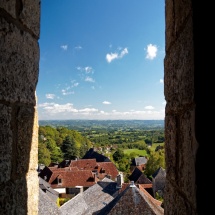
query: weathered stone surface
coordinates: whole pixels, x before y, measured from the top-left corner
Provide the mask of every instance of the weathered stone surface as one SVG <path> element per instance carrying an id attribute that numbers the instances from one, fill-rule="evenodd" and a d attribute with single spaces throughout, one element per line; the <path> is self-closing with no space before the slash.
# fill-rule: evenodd
<path id="1" fill-rule="evenodd" d="M 164 210 L 165 214 L 176 215 L 195 215 L 197 214 L 194 207 L 192 207 L 192 205 L 183 195 L 180 191 L 180 189 L 175 188 L 167 179 L 166 181 L 165 199 L 164 206 Z"/>
<path id="2" fill-rule="evenodd" d="M 35 171 L 38 167 L 38 130 L 39 126 L 38 121 L 38 113 L 35 105 L 34 110 L 34 119 L 33 130 L 31 143 L 30 158 L 29 166 L 29 170 L 31 170 Z"/>
<path id="3" fill-rule="evenodd" d="M 193 45 L 192 36 L 189 32 L 192 24 L 191 18 L 185 28 L 178 38 L 177 42 L 171 48 L 170 52 L 165 60 L 165 71 L 164 82 L 165 84 L 164 89 L 165 99 L 169 102 L 168 105 L 171 110 L 179 111 L 184 108 L 184 105 L 189 105 L 194 99 L 194 79 L 193 72 L 194 68 L 193 67 L 194 62 Z"/>
<path id="4" fill-rule="evenodd" d="M 27 192 L 26 179 L 24 178 L 22 178 L 18 180 L 14 182 L 15 181 L 9 181 L 5 183 L 1 183 L 0 186 L 0 214 L 10 215 L 14 214 L 24 215 L 28 214 L 27 211 L 27 203 L 26 199 L 28 199 L 27 196 Z"/>
<path id="5" fill-rule="evenodd" d="M 175 41 L 181 33 L 182 29 L 184 29 L 184 25 L 187 25 L 187 19 L 191 18 L 189 17 L 191 13 L 192 9 L 191 1 L 187 1 L 183 0 L 184 1 L 178 1 L 168 0 L 166 1 L 165 2 L 165 21 L 166 27 L 165 25 L 166 30 L 165 33 L 166 45 L 165 43 L 166 48 L 166 52 L 168 52 L 168 51 L 171 46 Z"/>
<path id="6" fill-rule="evenodd" d="M 165 41 L 166 39 L 165 48 L 166 52 L 168 55 L 168 51 L 171 46 L 171 44 L 173 44 L 175 40 L 175 39 L 174 22 L 173 22 L 175 14 L 174 13 L 174 1 L 172 0 L 166 0 L 165 3 L 165 30 Z"/>
<path id="7" fill-rule="evenodd" d="M 40 30 L 40 0 L 22 0 L 22 8 L 20 8 L 19 15 L 20 13 L 19 17 L 20 21 L 28 28 L 39 38 Z"/>
<path id="8" fill-rule="evenodd" d="M 34 119 L 34 111 L 35 111 L 34 107 L 22 106 L 18 108 L 17 119 L 17 137 L 16 156 L 16 165 L 17 163 L 16 169 L 16 173 L 17 175 L 24 174 L 28 172 L 30 159 L 30 155 L 32 144 L 33 135 L 34 123 L 33 125 Z M 36 164 L 37 164 L 37 160 L 35 160 Z M 35 165 L 35 170 L 36 170 L 36 166 Z"/>
<path id="9" fill-rule="evenodd" d="M 170 116 L 166 117 L 165 138 L 166 138 L 165 142 L 166 146 L 165 148 L 166 158 L 166 170 L 168 179 L 173 184 L 169 184 L 169 185 L 177 187 L 178 190 L 181 190 L 192 205 L 195 205 L 195 201 L 194 201 L 196 193 L 195 182 L 195 166 L 196 152 L 198 145 L 195 139 L 195 129 L 194 125 L 195 119 L 194 110 L 187 111 L 178 116 Z"/>
<path id="10" fill-rule="evenodd" d="M 26 176 L 27 186 L 27 197 L 28 195 L 27 202 L 28 214 L 31 215 L 38 215 L 39 199 L 39 185 L 38 172 L 36 170 L 32 170 L 28 172 Z"/>
<path id="11" fill-rule="evenodd" d="M 11 169 L 12 148 L 12 143 L 13 139 L 12 131 L 10 126 L 11 118 L 11 108 L 5 105 L 1 104 L 0 103 L 0 108 L 1 112 L 0 117 L 0 123 L 1 127 L 0 132 L 0 170 L 1 168 L 0 175 L 0 183 L 3 182 L 7 181 L 10 179 Z"/>
<path id="12" fill-rule="evenodd" d="M 8 13 L 14 18 L 16 17 L 16 0 L 1 0 L 0 3 L 0 8 L 4 9 Z"/>
<path id="13" fill-rule="evenodd" d="M 0 34 L 1 39 L 0 41 L 1 53 L 5 53 L 0 56 L 0 83 L 1 87 L 0 100 L 3 100 L 11 102 L 19 102 L 30 103 L 35 105 L 35 93 L 36 85 L 38 80 L 39 64 L 39 51 L 38 42 L 29 34 L 18 29 L 15 25 L 7 23 L 3 18 L 0 18 L 0 23 L 1 27 Z"/>

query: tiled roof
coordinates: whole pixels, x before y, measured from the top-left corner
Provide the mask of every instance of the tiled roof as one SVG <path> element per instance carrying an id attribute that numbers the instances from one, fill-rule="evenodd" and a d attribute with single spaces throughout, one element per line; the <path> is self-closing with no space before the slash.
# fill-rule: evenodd
<path id="1" fill-rule="evenodd" d="M 96 165 L 97 167 L 96 159 L 79 159 L 81 160 L 77 160 L 71 161 L 71 162 L 69 166 L 70 167 L 76 167 L 80 170 L 91 170 L 95 169 Z"/>
<path id="2" fill-rule="evenodd" d="M 39 186 L 50 198 L 54 201 L 56 201 L 59 195 L 59 193 L 53 189 L 52 189 L 51 185 L 40 177 L 39 178 Z"/>
<path id="3" fill-rule="evenodd" d="M 49 183 L 51 184 L 52 188 L 71 187 L 79 186 L 88 187 L 89 187 L 96 183 L 95 175 L 90 170 L 74 171 L 69 171 L 61 170 L 59 171 L 54 171 L 50 179 Z M 61 183 L 58 183 L 58 179 L 61 179 Z"/>
<path id="4" fill-rule="evenodd" d="M 147 192 L 145 188 L 150 188 L 148 187 L 147 187 L 143 184 L 139 184 L 138 186 L 141 191 L 145 193 L 146 196 L 147 194 L 148 198 L 152 199 L 150 200 L 156 204 L 156 205 L 161 206 L 162 204 L 162 202 L 154 198 Z"/>
<path id="5" fill-rule="evenodd" d="M 111 160 L 107 157 L 103 155 L 98 153 L 97 151 L 96 153 L 92 147 L 91 150 L 90 148 L 82 158 L 83 159 L 91 159 L 95 158 L 97 162 L 111 162 Z"/>
<path id="6" fill-rule="evenodd" d="M 50 168 L 46 166 L 42 169 L 44 170 L 41 170 L 40 174 L 39 172 L 39 177 L 43 178 L 44 180 L 49 181 L 50 178 L 53 173 L 51 169 L 52 168 Z"/>
<path id="7" fill-rule="evenodd" d="M 105 207 L 99 212 L 93 214 L 102 215 L 114 215 L 119 214 L 128 215 L 132 214 L 151 215 L 163 215 L 164 213 L 164 209 L 156 204 L 150 195 L 142 191 L 134 185 L 135 186 L 129 186 L 122 192 L 112 201 Z"/>
<path id="8" fill-rule="evenodd" d="M 59 163 L 58 168 L 64 168 L 69 166 L 72 160 L 63 160 L 63 161 Z"/>
<path id="9" fill-rule="evenodd" d="M 49 197 L 45 192 L 44 193 L 40 187 L 39 189 L 39 198 L 38 211 L 38 215 L 61 215 L 61 213 L 56 203 L 50 198 Z"/>
<path id="10" fill-rule="evenodd" d="M 136 167 L 133 171 L 132 174 L 127 178 L 131 181 L 134 181 L 135 183 L 144 184 L 150 184 L 152 183 L 144 174 L 141 170 L 138 170 L 140 169 Z"/>
<path id="11" fill-rule="evenodd" d="M 147 161 L 146 157 L 138 157 L 136 158 L 135 159 L 135 165 L 138 166 L 139 165 L 146 164 L 148 160 Z"/>
<path id="12" fill-rule="evenodd" d="M 166 176 L 166 172 L 165 169 L 164 169 L 161 167 L 159 167 L 152 175 L 153 178 L 156 178 L 157 175 L 160 174 L 165 177 Z"/>
<path id="13" fill-rule="evenodd" d="M 117 176 L 119 173 L 119 172 L 114 163 L 110 162 L 97 162 L 98 166 L 98 175 L 100 180 L 104 178 L 105 176 L 109 175 L 112 180 L 115 180 Z"/>
<path id="14" fill-rule="evenodd" d="M 96 159 L 80 159 L 78 160 L 66 160 L 60 163 L 58 167 L 46 167 L 41 171 L 42 172 L 38 175 L 45 180 L 49 183 L 50 183 L 52 188 L 63 187 L 69 187 L 82 186 L 87 187 L 91 186 L 97 182 L 98 180 L 102 180 L 103 178 L 108 176 L 112 179 L 115 180 L 119 172 L 113 162 L 96 162 Z M 62 183 L 57 183 L 60 181 L 57 179 L 61 179 Z M 60 166 L 64 167 L 65 168 L 60 168 Z"/>
<path id="15" fill-rule="evenodd" d="M 106 178 L 102 181 L 100 181 L 96 184 L 92 186 L 82 193 L 79 194 L 64 204 L 60 207 L 60 210 L 63 215 L 90 215 L 95 213 L 100 210 L 104 207 L 110 202 L 118 195 L 118 191 L 117 186 L 116 188 L 117 183 L 112 181 L 112 180 Z"/>

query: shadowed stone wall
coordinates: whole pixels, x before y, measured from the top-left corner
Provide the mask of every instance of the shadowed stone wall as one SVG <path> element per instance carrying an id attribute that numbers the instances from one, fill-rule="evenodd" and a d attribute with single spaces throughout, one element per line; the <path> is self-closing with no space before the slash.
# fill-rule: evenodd
<path id="1" fill-rule="evenodd" d="M 209 26 L 213 26 L 213 10 L 211 6 L 205 2 L 190 0 L 183 1 L 177 0 L 165 0 L 165 12 L 166 30 L 165 34 L 166 42 L 166 54 L 164 62 L 164 92 L 166 101 L 165 118 L 165 135 L 166 169 L 166 186 L 164 207 L 166 215 L 173 215 L 212 214 L 214 210 L 210 195 L 209 185 L 207 182 L 210 176 L 210 172 L 213 168 L 212 166 L 214 154 L 211 148 L 214 137 L 213 132 L 214 113 L 215 109 L 209 98 L 214 98 L 213 80 L 211 68 L 214 67 L 212 58 L 209 54 L 211 48 L 208 42 L 214 41 L 214 34 Z M 207 173 L 206 169 L 210 170 Z"/>
<path id="2" fill-rule="evenodd" d="M 194 80 L 194 68 L 193 31 L 192 6 L 191 1 L 180 1 L 166 0 L 166 49 L 164 81 L 165 85 L 164 90 L 165 98 L 167 103 L 165 113 L 165 132 L 166 172 L 165 210 L 165 214 L 187 214 L 191 215 L 196 213 L 196 201 L 195 197 L 196 193 L 195 180 L 195 162 L 198 145 L 195 135 L 195 121 Z"/>
<path id="3" fill-rule="evenodd" d="M 1 0 L 0 3 L 0 170 L 0 214 L 5 215 L 14 214 L 21 215 L 27 214 L 31 215 L 38 214 L 38 179 L 36 170 L 37 166 L 38 136 L 38 121 L 36 107 L 36 99 L 35 92 L 38 79 L 39 63 L 39 48 L 38 43 L 40 28 L 40 0 Z"/>

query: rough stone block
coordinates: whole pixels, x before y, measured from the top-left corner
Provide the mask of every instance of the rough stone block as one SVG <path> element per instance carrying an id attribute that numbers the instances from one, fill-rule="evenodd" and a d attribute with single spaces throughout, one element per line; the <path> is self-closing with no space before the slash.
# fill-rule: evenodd
<path id="1" fill-rule="evenodd" d="M 198 145 L 195 138 L 195 128 L 194 126 L 195 120 L 194 108 L 193 110 L 189 110 L 177 116 L 174 115 L 170 116 L 166 116 L 165 123 L 165 145 L 166 143 L 165 151 L 167 180 L 171 181 L 171 182 L 183 195 L 187 199 L 194 205 L 195 204 L 194 199 L 195 194 L 196 196 L 195 179 L 195 167 L 196 153 Z"/>
<path id="2" fill-rule="evenodd" d="M 30 103 L 35 105 L 35 92 L 38 79 L 39 67 L 39 49 L 37 40 L 32 38 L 30 34 L 22 31 L 17 28 L 12 23 L 8 23 L 2 18 L 0 18 L 0 23 L 1 27 L 0 34 L 1 39 L 0 42 L 0 69 L 0 84 L 1 88 L 0 95 L 0 100 L 8 101 L 13 103 L 16 102 Z"/>
<path id="3" fill-rule="evenodd" d="M 9 181 L 6 183 L 2 183 L 0 186 L 0 214 L 9 214 L 7 215 L 12 214 L 23 215 L 28 214 L 27 211 L 27 199 L 28 201 L 27 194 L 26 178 L 22 178 L 16 181 Z"/>
<path id="4" fill-rule="evenodd" d="M 7 13 L 8 13 L 14 18 L 16 18 L 16 0 L 1 0 L 0 3 L 0 8 L 4 9 Z"/>
<path id="5" fill-rule="evenodd" d="M 166 187 L 164 201 L 165 201 L 164 206 L 165 215 L 166 214 L 170 214 L 168 215 L 175 214 L 183 214 L 196 215 L 196 210 L 195 205 L 190 204 L 190 202 L 178 191 L 181 189 L 179 189 L 172 184 L 171 185 L 170 181 L 166 180 Z"/>
<path id="6" fill-rule="evenodd" d="M 39 39 L 40 29 L 40 0 L 22 0 L 22 8 L 19 8 L 23 10 L 20 10 L 19 13 L 20 14 L 19 17 L 20 19 L 23 24 L 24 25 L 28 27 Z"/>
<path id="7" fill-rule="evenodd" d="M 177 129 L 176 118 L 175 116 L 167 115 L 166 114 L 165 121 L 165 151 L 166 169 L 166 173 L 171 180 L 175 180 L 175 173 L 176 165 L 177 159 L 176 161 L 177 155 L 176 157 L 177 149 L 177 136 L 176 131 Z"/>
<path id="8" fill-rule="evenodd" d="M 166 27 L 165 25 L 166 31 L 165 30 L 166 47 L 166 51 L 169 50 L 170 46 L 173 44 L 180 34 L 186 24 L 187 20 L 192 19 L 191 15 L 193 14 L 191 13 L 192 7 L 192 1 L 186 1 L 184 0 L 180 1 L 166 0 L 165 3 L 165 21 Z"/>
<path id="9" fill-rule="evenodd" d="M 17 167 L 16 168 L 16 174 L 17 176 L 22 174 L 22 175 L 28 172 L 31 154 L 30 155 L 32 144 L 33 135 L 34 123 L 34 115 L 35 111 L 34 107 L 24 106 L 22 106 L 18 108 L 17 115 L 17 137 L 16 158 L 16 163 Z M 30 162 L 35 162 L 35 172 L 36 170 L 37 164 L 37 160 L 35 160 Z"/>
<path id="10" fill-rule="evenodd" d="M 0 123 L 1 127 L 0 132 L 0 170 L 1 168 L 0 175 L 0 183 L 7 181 L 10 179 L 11 170 L 12 146 L 12 141 L 13 143 L 12 137 L 13 139 L 12 131 L 10 126 L 11 120 L 11 108 L 5 105 L 1 104 L 0 103 L 0 108 L 1 112 L 0 117 Z"/>
<path id="11" fill-rule="evenodd" d="M 193 43 L 192 36 L 190 32 L 191 24 L 191 20 L 190 20 L 183 32 L 180 35 L 176 43 L 172 46 L 167 58 L 165 60 L 165 71 L 164 82 L 165 84 L 164 89 L 165 99 L 172 102 L 168 104 L 173 108 L 178 109 L 178 107 L 183 108 L 183 106 L 188 104 L 193 101 L 194 97 L 194 83 L 193 68 L 194 62 L 193 47 Z"/>

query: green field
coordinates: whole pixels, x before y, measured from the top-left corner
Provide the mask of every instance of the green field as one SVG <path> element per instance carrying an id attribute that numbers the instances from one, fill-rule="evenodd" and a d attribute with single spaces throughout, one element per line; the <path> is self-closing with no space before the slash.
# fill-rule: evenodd
<path id="1" fill-rule="evenodd" d="M 153 151 L 155 151 L 155 150 L 158 145 L 163 146 L 165 144 L 163 143 L 153 143 L 151 147 L 149 148 Z"/>
<path id="2" fill-rule="evenodd" d="M 123 150 L 124 154 L 128 154 L 129 156 L 130 153 L 134 153 L 140 156 L 147 156 L 147 154 L 145 150 L 133 149 L 127 149 Z"/>

